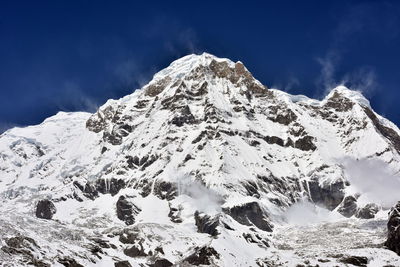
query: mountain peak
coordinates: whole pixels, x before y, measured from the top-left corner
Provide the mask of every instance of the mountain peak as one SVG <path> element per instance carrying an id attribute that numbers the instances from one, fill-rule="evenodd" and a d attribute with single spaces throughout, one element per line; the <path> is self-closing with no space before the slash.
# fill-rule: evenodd
<path id="1" fill-rule="evenodd" d="M 325 97 L 324 101 L 328 101 L 340 98 L 345 98 L 353 102 L 361 105 L 365 107 L 369 107 L 370 109 L 370 104 L 369 100 L 365 97 L 364 96 L 361 91 L 357 90 L 353 90 L 343 85 L 339 85 L 331 90 L 329 94 Z"/>
<path id="2" fill-rule="evenodd" d="M 191 71 L 197 67 L 201 65 L 206 66 L 210 65 L 212 61 L 222 62 L 226 62 L 229 66 L 233 67 L 235 63 L 230 60 L 226 58 L 220 58 L 205 52 L 201 54 L 191 54 L 180 58 L 174 61 L 166 68 L 160 71 L 154 75 L 154 79 L 158 79 L 162 78 L 166 76 L 179 78 L 183 76 Z"/>
<path id="3" fill-rule="evenodd" d="M 245 91 L 250 91 L 257 94 L 264 94 L 266 91 L 266 87 L 256 80 L 243 64 L 239 61 L 235 63 L 229 59 L 223 58 L 219 58 L 213 55 L 206 53 L 199 55 L 193 54 L 185 56 L 172 62 L 168 67 L 155 74 L 152 80 L 145 87 L 146 96 L 156 96 L 163 92 L 168 91 L 169 88 L 173 88 L 177 89 L 179 85 L 190 83 L 216 82 L 220 83 L 221 79 L 229 82 L 237 88 L 241 88 Z M 220 90 L 221 89 L 226 86 L 219 85 Z"/>

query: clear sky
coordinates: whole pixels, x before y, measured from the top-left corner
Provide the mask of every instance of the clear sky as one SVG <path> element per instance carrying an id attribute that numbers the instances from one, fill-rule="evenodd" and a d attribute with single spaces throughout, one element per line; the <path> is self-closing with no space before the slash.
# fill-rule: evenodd
<path id="1" fill-rule="evenodd" d="M 0 132 L 10 126 L 35 124 L 58 111 L 94 111 L 109 98 L 118 98 L 130 93 L 150 80 L 155 72 L 165 67 L 173 60 L 190 53 L 208 52 L 218 56 L 242 61 L 257 79 L 269 87 L 285 90 L 293 94 L 301 94 L 319 98 L 323 97 L 327 89 L 337 84 L 343 83 L 352 88 L 361 90 L 371 100 L 374 110 L 400 125 L 399 91 L 400 79 L 400 1 L 193 1 L 88 1 L 16 1 L 0 1 Z"/>

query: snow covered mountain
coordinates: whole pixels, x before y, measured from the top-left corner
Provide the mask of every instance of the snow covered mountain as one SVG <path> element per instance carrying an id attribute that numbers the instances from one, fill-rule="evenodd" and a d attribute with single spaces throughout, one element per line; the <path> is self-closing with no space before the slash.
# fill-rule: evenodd
<path id="1" fill-rule="evenodd" d="M 266 88 L 242 64 L 205 53 L 201 55 L 190 55 L 177 60 L 156 75 L 146 86 L 119 100 L 109 100 L 93 114 L 79 112 L 67 113 L 61 112 L 38 125 L 11 129 L 0 136 L 0 196 L 2 200 L 0 220 L 0 261 L 6 266 L 32 264 L 36 266 L 184 266 L 202 265 L 223 266 L 343 266 L 354 263 L 366 266 L 400 265 L 400 259 L 395 253 L 381 247 L 386 235 L 387 210 L 400 198 L 396 193 L 400 188 L 400 131 L 397 126 L 374 112 L 366 98 L 360 93 L 341 86 L 335 88 L 321 101 Z"/>

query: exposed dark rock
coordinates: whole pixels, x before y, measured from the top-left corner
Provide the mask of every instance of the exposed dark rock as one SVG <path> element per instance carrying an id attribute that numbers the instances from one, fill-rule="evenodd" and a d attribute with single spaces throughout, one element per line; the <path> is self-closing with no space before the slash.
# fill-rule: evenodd
<path id="1" fill-rule="evenodd" d="M 141 168 L 142 171 L 146 169 L 149 166 L 155 162 L 158 158 L 158 156 L 152 155 L 149 157 L 147 157 L 145 162 L 140 162 Z"/>
<path id="2" fill-rule="evenodd" d="M 35 241 L 35 240 L 29 237 L 28 237 L 20 235 L 17 236 L 5 239 L 5 243 L 10 247 L 19 249 L 20 248 L 39 248 L 39 247 Z"/>
<path id="3" fill-rule="evenodd" d="M 20 235 L 5 239 L 6 246 L 0 247 L 2 251 L 10 255 L 18 255 L 24 258 L 24 259 L 28 265 L 32 265 L 38 267 L 50 267 L 51 265 L 42 260 L 37 258 L 36 251 L 41 248 L 37 244 L 32 238 Z"/>
<path id="4" fill-rule="evenodd" d="M 139 214 L 141 210 L 142 209 L 138 208 L 135 204 L 128 200 L 126 196 L 120 196 L 116 204 L 117 217 L 121 220 L 124 221 L 126 225 L 130 225 L 134 224 L 135 220 L 135 216 Z"/>
<path id="5" fill-rule="evenodd" d="M 170 182 L 163 181 L 161 180 L 157 180 L 154 185 L 154 189 L 153 193 L 161 199 L 165 199 L 170 200 L 174 199 L 177 195 L 177 190 L 176 185 Z"/>
<path id="6" fill-rule="evenodd" d="M 313 142 L 314 138 L 310 136 L 305 136 L 295 141 L 294 146 L 294 148 L 297 148 L 304 151 L 314 151 L 316 148 L 315 144 Z"/>
<path id="7" fill-rule="evenodd" d="M 170 211 L 169 212 L 168 217 L 170 217 L 171 221 L 175 223 L 181 223 L 182 221 L 181 217 L 180 216 L 181 211 L 182 207 L 176 208 L 171 206 L 171 204 L 169 204 Z"/>
<path id="8" fill-rule="evenodd" d="M 343 201 L 344 197 L 344 183 L 341 179 L 333 183 L 329 183 L 321 184 L 319 183 L 319 179 L 312 179 L 308 184 L 310 196 L 313 202 L 318 205 L 322 206 L 330 210 L 334 209 Z"/>
<path id="9" fill-rule="evenodd" d="M 250 226 L 253 225 L 260 229 L 265 231 L 272 232 L 273 226 L 269 221 L 267 214 L 265 213 L 257 202 L 251 202 L 240 205 L 228 208 L 224 208 L 223 211 L 229 215 L 241 224 Z"/>
<path id="10" fill-rule="evenodd" d="M 56 212 L 56 208 L 53 203 L 52 201 L 45 199 L 43 200 L 39 200 L 36 206 L 36 217 L 50 220 Z"/>
<path id="11" fill-rule="evenodd" d="M 375 217 L 375 215 L 379 210 L 379 206 L 373 203 L 369 203 L 362 208 L 357 211 L 356 216 L 357 217 L 363 219 L 371 219 Z"/>
<path id="12" fill-rule="evenodd" d="M 193 159 L 195 159 L 190 155 L 192 154 L 187 154 L 185 157 L 183 162 L 185 163 L 190 160 Z"/>
<path id="13" fill-rule="evenodd" d="M 87 182 L 86 184 L 81 184 L 80 182 L 76 181 L 73 182 L 73 185 L 82 191 L 83 195 L 88 198 L 92 200 L 93 200 L 99 196 L 99 193 L 104 194 L 110 193 L 113 196 L 117 194 L 122 189 L 126 186 L 124 179 L 120 179 L 115 178 L 107 179 L 101 178 L 91 182 Z"/>
<path id="14" fill-rule="evenodd" d="M 104 253 L 103 249 L 99 246 L 95 244 L 89 244 L 88 247 L 90 252 L 94 255 L 100 259 L 103 258 L 99 255 Z"/>
<path id="15" fill-rule="evenodd" d="M 284 146 L 284 140 L 282 138 L 275 136 L 265 136 L 263 139 L 269 144 L 276 144 L 280 146 Z"/>
<path id="16" fill-rule="evenodd" d="M 352 196 L 346 196 L 340 205 L 339 209 L 338 207 L 338 212 L 344 216 L 348 218 L 354 215 L 357 211 L 357 199 Z"/>
<path id="17" fill-rule="evenodd" d="M 220 257 L 219 253 L 213 248 L 204 246 L 206 247 L 197 248 L 195 252 L 183 260 L 183 261 L 196 266 L 201 265 L 215 265 L 214 260 L 220 258 Z"/>
<path id="18" fill-rule="evenodd" d="M 200 214 L 197 210 L 194 214 L 195 222 L 199 233 L 206 233 L 211 235 L 212 236 L 217 236 L 219 233 L 217 229 L 219 225 L 219 218 L 218 216 L 212 217 L 208 215 L 204 214 Z"/>
<path id="19" fill-rule="evenodd" d="M 128 136 L 130 132 L 131 133 L 134 129 L 134 127 L 128 124 L 124 123 L 119 123 L 121 124 L 117 124 L 117 129 L 120 135 L 122 135 L 124 137 Z"/>
<path id="20" fill-rule="evenodd" d="M 119 240 L 121 243 L 126 244 L 134 244 L 138 241 L 140 240 L 138 231 L 134 229 L 131 229 L 127 228 L 129 229 L 124 229 L 122 233 L 120 233 Z"/>
<path id="21" fill-rule="evenodd" d="M 341 258 L 339 261 L 346 264 L 349 264 L 357 266 L 363 266 L 361 267 L 367 266 L 368 262 L 368 258 L 363 256 L 348 256 Z"/>
<path id="22" fill-rule="evenodd" d="M 84 266 L 80 264 L 74 259 L 70 257 L 61 257 L 63 258 L 59 258 L 57 261 L 61 264 L 66 267 L 84 267 Z"/>
<path id="23" fill-rule="evenodd" d="M 166 259 L 157 259 L 154 263 L 149 265 L 151 267 L 168 267 L 173 266 L 173 263 L 172 263 Z"/>
<path id="24" fill-rule="evenodd" d="M 148 105 L 149 101 L 150 100 L 138 100 L 136 104 L 133 106 L 138 109 L 142 109 L 146 107 Z"/>
<path id="25" fill-rule="evenodd" d="M 250 145 L 255 147 L 260 145 L 260 142 L 256 140 L 251 140 L 250 143 Z"/>
<path id="26" fill-rule="evenodd" d="M 352 101 L 338 93 L 339 92 L 334 92 L 334 93 L 331 98 L 330 97 L 325 105 L 325 107 L 332 108 L 336 111 L 339 112 L 343 112 L 351 110 L 354 105 L 354 104 Z"/>
<path id="27" fill-rule="evenodd" d="M 119 191 L 126 186 L 125 181 L 122 179 L 113 178 L 109 179 L 102 179 L 104 178 L 96 180 L 95 185 L 97 191 L 103 194 L 107 194 L 108 193 L 112 195 L 113 196 L 117 194 L 118 194 Z"/>
<path id="28" fill-rule="evenodd" d="M 364 107 L 364 111 L 369 118 L 370 118 L 374 125 L 377 130 L 386 138 L 391 142 L 399 154 L 400 152 L 400 137 L 395 130 L 386 126 L 382 124 L 378 118 L 370 108 Z"/>
<path id="29" fill-rule="evenodd" d="M 141 243 L 139 243 L 139 249 L 136 245 L 132 246 L 129 248 L 124 249 L 124 254 L 130 257 L 139 257 L 148 256 L 148 254 L 144 252 L 144 251 L 143 247 Z"/>
<path id="30" fill-rule="evenodd" d="M 103 140 L 113 145 L 118 145 L 122 144 L 122 136 L 117 133 L 113 131 L 109 132 L 104 132 L 103 135 Z"/>
<path id="31" fill-rule="evenodd" d="M 89 239 L 91 240 L 102 248 L 114 248 L 115 250 L 116 246 L 113 244 L 109 243 L 109 241 L 107 240 L 96 237 L 92 238 Z"/>
<path id="32" fill-rule="evenodd" d="M 287 108 L 288 107 L 283 108 L 279 106 L 271 106 L 270 105 L 269 110 L 273 116 L 269 116 L 268 118 L 273 121 L 284 125 L 288 125 L 292 122 L 294 122 L 297 118 L 296 114 L 291 110 Z"/>
<path id="33" fill-rule="evenodd" d="M 195 144 L 202 140 L 207 134 L 207 131 L 202 131 L 199 136 L 195 138 L 192 142 L 192 144 Z"/>
<path id="34" fill-rule="evenodd" d="M 241 183 L 246 190 L 247 191 L 247 195 L 252 196 L 258 198 L 260 198 L 260 193 L 259 195 L 258 187 L 256 183 L 252 181 L 247 181 L 242 183 Z"/>
<path id="35" fill-rule="evenodd" d="M 388 230 L 388 234 L 387 239 L 385 243 L 386 247 L 391 250 L 398 254 L 400 257 L 400 200 L 391 210 L 389 213 L 389 217 L 387 225 Z"/>
<path id="36" fill-rule="evenodd" d="M 238 61 L 232 69 L 227 62 L 223 61 L 224 62 L 219 62 L 213 59 L 209 66 L 212 72 L 218 77 L 227 79 L 233 83 L 233 84 L 246 86 L 248 90 L 242 93 L 249 93 L 253 94 L 257 96 L 264 96 L 268 94 L 268 91 L 266 87 L 258 83 L 251 74 L 244 66 L 244 65 Z M 248 96 L 248 100 L 251 95 Z"/>
<path id="37" fill-rule="evenodd" d="M 254 131 L 248 131 L 247 134 L 251 134 L 256 137 L 262 139 L 268 143 L 269 144 L 276 144 L 283 147 L 288 147 L 288 146 L 305 151 L 313 151 L 317 148 L 316 147 L 314 143 L 313 144 L 314 138 L 310 136 L 304 136 L 298 139 L 294 142 L 289 138 L 286 142 L 281 138 L 277 136 L 264 136 L 261 134 Z M 230 132 L 220 130 L 220 131 L 232 136 L 235 135 L 240 135 L 240 133 Z"/>
<path id="38" fill-rule="evenodd" d="M 86 127 L 87 129 L 96 133 L 97 133 L 103 130 L 105 126 L 105 118 L 98 112 L 94 114 L 88 119 L 86 123 Z"/>
<path id="39" fill-rule="evenodd" d="M 144 89 L 146 95 L 153 97 L 159 94 L 168 86 L 171 81 L 171 78 L 167 76 L 166 77 L 155 82 L 149 85 Z"/>
<path id="40" fill-rule="evenodd" d="M 171 121 L 171 123 L 179 127 L 183 126 L 185 124 L 194 124 L 197 122 L 195 118 L 191 112 L 189 106 L 186 105 L 181 111 L 179 115 L 175 116 Z"/>
<path id="41" fill-rule="evenodd" d="M 119 262 L 115 262 L 114 265 L 116 267 L 132 267 L 132 265 L 128 262 L 130 261 L 117 261 Z"/>

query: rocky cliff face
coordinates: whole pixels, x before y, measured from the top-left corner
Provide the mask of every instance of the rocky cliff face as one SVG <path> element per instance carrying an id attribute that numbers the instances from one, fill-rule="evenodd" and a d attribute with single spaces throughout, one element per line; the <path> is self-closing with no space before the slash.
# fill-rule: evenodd
<path id="1" fill-rule="evenodd" d="M 385 244 L 389 249 L 395 252 L 399 255 L 400 255 L 400 226 L 400 202 L 398 202 L 391 210 L 389 213 L 389 219 L 387 224 L 388 230 L 388 235 L 387 240 Z"/>
<path id="2" fill-rule="evenodd" d="M 163 266 L 158 264 L 179 264 L 231 266 L 268 265 L 265 254 L 274 252 L 270 233 L 284 224 L 284 212 L 298 201 L 308 201 L 334 212 L 339 212 L 347 217 L 374 217 L 381 207 L 358 202 L 361 194 L 348 176 L 342 159 L 361 160 L 372 159 L 382 161 L 392 173 L 400 172 L 399 139 L 400 129 L 374 112 L 365 98 L 359 93 L 343 87 L 336 88 L 324 99 L 320 101 L 301 96 L 293 96 L 278 90 L 265 88 L 241 63 L 203 54 L 189 56 L 179 59 L 157 74 L 146 86 L 119 100 L 109 100 L 95 114 L 79 113 L 60 113 L 35 126 L 11 129 L 0 137 L 0 193 L 5 202 L 1 208 L 3 212 L 2 223 L 13 231 L 0 232 L 0 236 L 40 236 L 31 250 L 32 259 L 48 264 L 63 264 L 72 260 L 84 265 L 109 264 L 141 264 L 145 266 Z M 15 251 L 11 254 L 3 250 L 0 259 L 26 264 L 25 254 Z M 12 228 L 12 221 L 29 217 L 30 225 L 22 224 Z M 43 236 L 44 227 L 53 230 Z M 69 245 L 60 252 L 59 248 L 65 243 Z"/>

